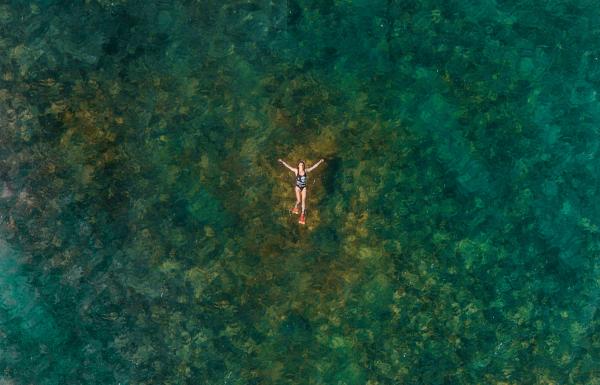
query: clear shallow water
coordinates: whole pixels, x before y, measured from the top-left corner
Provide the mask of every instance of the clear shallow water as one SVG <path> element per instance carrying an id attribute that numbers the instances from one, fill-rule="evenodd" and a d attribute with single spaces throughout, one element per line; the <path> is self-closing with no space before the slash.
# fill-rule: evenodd
<path id="1" fill-rule="evenodd" d="M 599 382 L 599 265 L 598 146 L 600 59 L 600 7 L 594 2 L 438 2 L 356 1 L 140 2 L 4 2 L 0 7 L 0 171 L 2 182 L 0 252 L 0 383 L 9 384 L 484 384 L 595 384 Z M 309 177 L 307 224 L 302 228 L 289 210 L 294 202 L 292 174 L 276 161 L 327 160 Z"/>

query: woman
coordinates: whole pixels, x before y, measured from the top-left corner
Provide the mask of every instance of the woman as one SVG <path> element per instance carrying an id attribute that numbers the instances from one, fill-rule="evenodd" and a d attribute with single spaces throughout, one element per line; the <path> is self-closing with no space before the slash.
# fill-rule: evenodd
<path id="1" fill-rule="evenodd" d="M 325 161 L 322 159 L 318 161 L 318 162 L 311 167 L 305 170 L 305 163 L 302 159 L 298 163 L 298 167 L 294 168 L 289 165 L 281 159 L 278 159 L 279 162 L 295 173 L 296 177 L 295 189 L 296 197 L 296 203 L 292 211 L 293 213 L 297 214 L 299 213 L 298 206 L 301 202 L 302 211 L 299 222 L 301 224 L 305 224 L 305 217 L 307 186 L 307 173 L 312 171 L 320 164 Z"/>

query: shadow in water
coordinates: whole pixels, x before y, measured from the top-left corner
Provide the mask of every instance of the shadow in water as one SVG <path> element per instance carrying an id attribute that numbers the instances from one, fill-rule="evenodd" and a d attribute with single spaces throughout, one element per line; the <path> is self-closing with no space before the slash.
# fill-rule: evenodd
<path id="1" fill-rule="evenodd" d="M 321 169 L 322 174 L 321 178 L 323 187 L 327 196 L 331 196 L 335 189 L 339 179 L 338 177 L 339 171 L 341 167 L 341 159 L 338 157 L 334 157 L 326 159 L 325 164 L 321 166 L 322 170 Z"/>

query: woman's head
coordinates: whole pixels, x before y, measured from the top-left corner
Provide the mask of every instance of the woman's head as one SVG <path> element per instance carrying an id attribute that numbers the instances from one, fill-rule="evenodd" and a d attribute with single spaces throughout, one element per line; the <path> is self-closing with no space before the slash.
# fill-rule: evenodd
<path id="1" fill-rule="evenodd" d="M 305 166 L 305 164 L 303 160 L 299 160 L 298 163 L 298 169 L 300 170 L 304 170 Z"/>

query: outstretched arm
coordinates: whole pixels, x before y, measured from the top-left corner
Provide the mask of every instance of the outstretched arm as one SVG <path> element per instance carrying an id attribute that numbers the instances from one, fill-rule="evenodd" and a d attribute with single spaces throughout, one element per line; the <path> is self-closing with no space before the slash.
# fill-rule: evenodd
<path id="1" fill-rule="evenodd" d="M 315 165 L 314 165 L 307 169 L 307 172 L 310 172 L 316 168 L 323 162 L 324 162 L 324 159 L 319 160 Z"/>
<path id="2" fill-rule="evenodd" d="M 295 169 L 282 160 L 283 159 L 278 159 L 279 162 L 282 163 L 282 164 L 293 172 L 295 172 Z"/>

